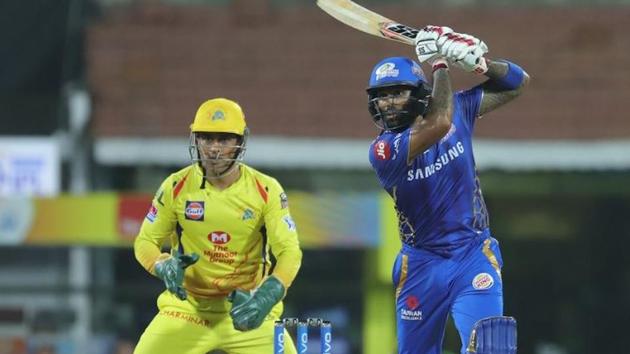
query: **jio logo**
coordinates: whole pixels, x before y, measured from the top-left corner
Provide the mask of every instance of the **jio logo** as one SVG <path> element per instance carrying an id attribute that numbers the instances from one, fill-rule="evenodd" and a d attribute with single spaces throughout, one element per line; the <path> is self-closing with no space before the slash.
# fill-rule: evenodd
<path id="1" fill-rule="evenodd" d="M 376 143 L 374 147 L 375 148 L 375 152 L 377 159 L 382 160 L 384 160 L 389 159 L 390 155 L 390 148 L 388 143 L 382 140 Z"/>

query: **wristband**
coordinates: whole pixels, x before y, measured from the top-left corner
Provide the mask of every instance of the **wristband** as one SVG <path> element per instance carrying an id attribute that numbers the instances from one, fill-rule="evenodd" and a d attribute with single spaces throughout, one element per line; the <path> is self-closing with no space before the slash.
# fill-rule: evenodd
<path id="1" fill-rule="evenodd" d="M 473 71 L 477 74 L 482 75 L 480 74 L 485 74 L 488 70 L 487 62 L 485 58 L 484 57 L 480 57 L 477 64 L 476 64 L 474 69 Z"/>
<path id="2" fill-rule="evenodd" d="M 508 71 L 502 78 L 493 79 L 495 82 L 505 89 L 509 90 L 513 90 L 517 88 L 522 84 L 525 74 L 522 68 L 517 65 L 506 60 L 501 60 L 508 65 Z"/>
<path id="3" fill-rule="evenodd" d="M 434 72 L 439 69 L 448 69 L 448 63 L 446 59 L 442 58 L 435 60 L 432 65 L 432 72 Z"/>

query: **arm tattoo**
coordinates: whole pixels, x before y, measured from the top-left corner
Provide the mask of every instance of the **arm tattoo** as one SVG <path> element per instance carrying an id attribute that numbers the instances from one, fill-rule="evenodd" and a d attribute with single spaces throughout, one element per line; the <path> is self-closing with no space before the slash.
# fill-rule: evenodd
<path id="1" fill-rule="evenodd" d="M 438 70 L 434 76 L 434 81 L 430 109 L 432 111 L 444 112 L 448 111 L 451 106 L 452 108 L 452 87 L 449 74 L 448 74 L 447 70 Z M 449 124 L 452 119 L 452 115 L 448 113 Z"/>
<path id="2" fill-rule="evenodd" d="M 482 115 L 491 111 L 497 108 L 519 96 L 522 92 L 529 79 L 529 78 L 526 74 L 522 84 L 518 88 L 511 90 L 507 90 L 500 87 L 492 80 L 501 78 L 507 74 L 509 68 L 507 64 L 502 62 L 488 60 L 488 70 L 485 75 L 490 78 L 481 85 L 483 92 L 482 100 L 479 110 L 479 115 Z"/>
<path id="3" fill-rule="evenodd" d="M 426 111 L 425 117 L 429 117 L 437 114 L 438 115 L 452 107 L 452 87 L 450 77 L 447 70 L 439 70 L 434 73 L 433 87 L 427 112 Z M 416 120 L 413 127 L 415 130 L 421 129 L 422 120 Z M 450 112 L 448 113 L 449 124 L 452 119 Z"/>
<path id="4" fill-rule="evenodd" d="M 452 89 L 450 77 L 448 70 L 438 69 L 434 74 L 433 89 L 428 108 L 428 112 L 422 117 L 419 116 L 411 127 L 409 148 L 407 160 L 408 164 L 418 155 L 424 152 L 427 148 L 436 143 L 448 132 L 452 121 L 453 99 Z"/>

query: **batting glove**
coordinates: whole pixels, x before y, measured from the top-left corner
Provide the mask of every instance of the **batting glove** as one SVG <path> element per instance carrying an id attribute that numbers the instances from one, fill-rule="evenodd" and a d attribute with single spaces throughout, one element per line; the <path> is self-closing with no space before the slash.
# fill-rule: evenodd
<path id="1" fill-rule="evenodd" d="M 199 257 L 195 252 L 187 255 L 181 254 L 177 251 L 175 254 L 165 259 L 157 261 L 155 264 L 155 272 L 158 278 L 163 280 L 168 291 L 176 295 L 180 300 L 184 300 L 187 298 L 187 294 L 183 286 L 184 274 L 187 267 L 197 262 Z"/>
<path id="2" fill-rule="evenodd" d="M 230 313 L 233 323 L 235 329 L 241 331 L 246 331 L 258 328 L 275 305 L 284 297 L 285 291 L 284 285 L 274 276 L 270 276 L 256 289 L 250 298 L 245 300 L 244 294 L 236 294 L 233 298 L 233 307 Z M 245 301 L 237 305 L 236 302 L 240 295 L 240 299 Z"/>
<path id="3" fill-rule="evenodd" d="M 467 72 L 473 72 L 479 74 L 485 74 L 488 70 L 486 59 L 483 56 L 487 51 L 480 47 L 476 47 L 466 54 L 463 59 L 452 62 L 454 66 L 458 67 Z"/>
<path id="4" fill-rule="evenodd" d="M 429 25 L 419 31 L 415 39 L 415 49 L 417 57 L 420 63 L 427 62 L 431 63 L 432 61 L 441 56 L 439 43 L 441 38 L 453 32 L 451 28 L 443 26 L 437 26 Z M 442 39 L 441 42 L 445 42 Z"/>
<path id="5" fill-rule="evenodd" d="M 437 42 L 440 49 L 440 53 L 455 66 L 460 68 L 465 71 L 482 74 L 487 71 L 487 65 L 483 55 L 488 52 L 488 47 L 484 42 L 475 37 L 470 35 L 457 33 L 453 32 L 446 35 Z"/>

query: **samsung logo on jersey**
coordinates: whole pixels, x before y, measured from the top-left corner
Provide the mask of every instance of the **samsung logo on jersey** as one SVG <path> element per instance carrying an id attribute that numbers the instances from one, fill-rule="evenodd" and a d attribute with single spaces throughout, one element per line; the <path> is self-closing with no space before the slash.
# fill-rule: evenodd
<path id="1" fill-rule="evenodd" d="M 451 161 L 457 158 L 463 154 L 465 150 L 462 142 L 458 141 L 453 147 L 449 148 L 446 152 L 439 156 L 437 160 L 433 163 L 424 167 L 418 168 L 414 170 L 409 170 L 408 173 L 407 181 L 410 181 L 427 178 L 441 170 L 441 169 Z"/>

